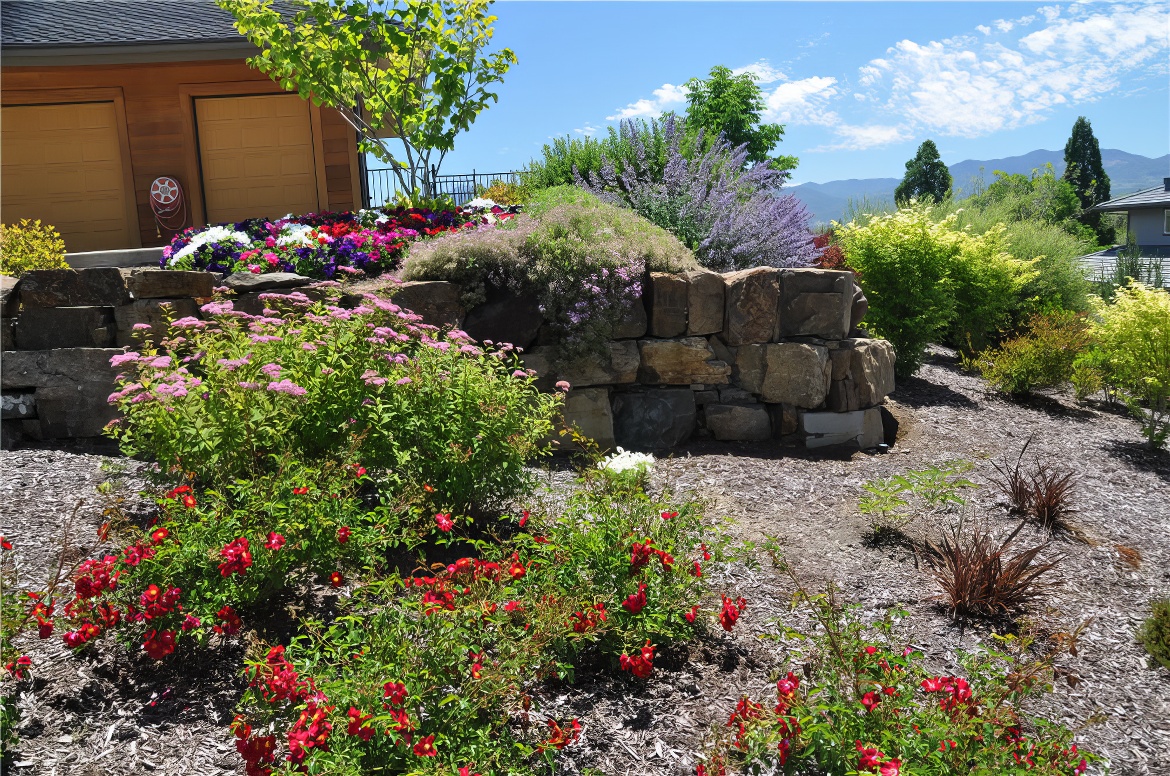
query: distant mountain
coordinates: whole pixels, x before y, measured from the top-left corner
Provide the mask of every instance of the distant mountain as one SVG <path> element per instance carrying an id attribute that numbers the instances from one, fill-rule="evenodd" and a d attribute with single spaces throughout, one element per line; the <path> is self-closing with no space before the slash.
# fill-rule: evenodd
<path id="1" fill-rule="evenodd" d="M 894 190 L 902 178 L 873 178 L 832 181 L 825 183 L 806 183 L 784 190 L 800 199 L 813 215 L 812 223 L 826 223 L 831 220 L 840 220 L 846 212 L 850 200 L 893 201 Z M 1151 158 L 1115 149 L 1102 149 L 1102 161 L 1111 181 L 1111 195 L 1115 197 L 1161 185 L 1165 176 L 1170 175 L 1170 154 L 1157 158 Z M 985 183 L 993 182 L 995 170 L 1013 174 L 1027 174 L 1051 162 L 1058 176 L 1064 172 L 1063 150 L 1054 151 L 1039 149 L 1023 155 L 983 161 L 967 160 L 949 166 L 957 196 L 971 191 L 973 179 L 982 177 Z"/>

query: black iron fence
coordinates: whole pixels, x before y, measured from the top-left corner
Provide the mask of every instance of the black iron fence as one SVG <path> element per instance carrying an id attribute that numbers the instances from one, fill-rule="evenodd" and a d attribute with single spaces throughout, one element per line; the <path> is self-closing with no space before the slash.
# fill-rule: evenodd
<path id="1" fill-rule="evenodd" d="M 436 196 L 450 196 L 458 206 L 475 198 L 478 192 L 489 187 L 494 183 L 499 182 L 516 184 L 520 183 L 520 175 L 517 171 L 486 173 L 478 173 L 474 169 L 472 173 L 463 174 L 437 175 L 433 180 L 433 189 Z M 366 207 L 377 207 L 392 201 L 405 192 L 392 168 L 367 168 Z"/>

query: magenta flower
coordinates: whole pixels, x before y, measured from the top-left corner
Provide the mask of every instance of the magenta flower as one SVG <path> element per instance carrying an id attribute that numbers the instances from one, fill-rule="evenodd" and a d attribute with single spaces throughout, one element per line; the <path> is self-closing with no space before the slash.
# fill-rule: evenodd
<path id="1" fill-rule="evenodd" d="M 267 391 L 282 393 L 294 396 L 301 396 L 307 393 L 306 389 L 295 384 L 286 378 L 277 382 L 270 382 L 267 387 Z"/>

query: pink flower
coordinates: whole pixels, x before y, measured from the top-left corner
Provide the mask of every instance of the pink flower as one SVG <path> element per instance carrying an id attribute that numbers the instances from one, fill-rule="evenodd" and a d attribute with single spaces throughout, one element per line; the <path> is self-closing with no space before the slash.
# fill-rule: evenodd
<path id="1" fill-rule="evenodd" d="M 275 532 L 269 532 L 265 546 L 269 550 L 275 551 L 280 550 L 286 542 L 285 536 Z"/>
<path id="2" fill-rule="evenodd" d="M 293 396 L 302 396 L 308 393 L 306 389 L 293 383 L 289 379 L 284 379 L 277 382 L 269 382 L 267 386 L 267 391 L 282 393 Z"/>
<path id="3" fill-rule="evenodd" d="M 880 704 L 882 699 L 878 693 L 872 691 L 864 694 L 860 702 L 866 708 L 868 712 L 872 713 L 875 708 Z"/>
<path id="4" fill-rule="evenodd" d="M 570 390 L 571 386 L 569 382 L 562 380 L 557 382 L 555 387 L 560 390 L 564 392 L 568 392 Z"/>
<path id="5" fill-rule="evenodd" d="M 437 513 L 434 518 L 439 529 L 444 532 L 450 532 L 454 526 L 454 524 L 449 513 Z"/>

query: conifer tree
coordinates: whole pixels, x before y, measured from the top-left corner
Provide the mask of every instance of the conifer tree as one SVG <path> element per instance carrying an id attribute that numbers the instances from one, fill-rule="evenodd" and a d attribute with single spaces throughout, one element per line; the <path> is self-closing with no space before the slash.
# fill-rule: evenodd
<path id="1" fill-rule="evenodd" d="M 953 179 L 946 165 L 942 162 L 937 148 L 933 141 L 928 139 L 921 144 L 914 158 L 906 163 L 906 172 L 902 181 L 895 190 L 895 199 L 899 204 L 914 199 L 922 200 L 929 199 L 936 202 L 942 201 L 952 189 Z"/>
<path id="2" fill-rule="evenodd" d="M 1065 169 L 1062 178 L 1073 185 L 1083 211 L 1110 199 L 1110 180 L 1104 169 L 1098 140 L 1094 136 L 1090 122 L 1082 115 L 1076 121 L 1064 150 Z M 1102 224 L 1101 214 L 1097 212 L 1082 212 L 1080 220 L 1097 232 L 1099 240 L 1103 243 L 1113 243 L 1113 229 Z"/>

